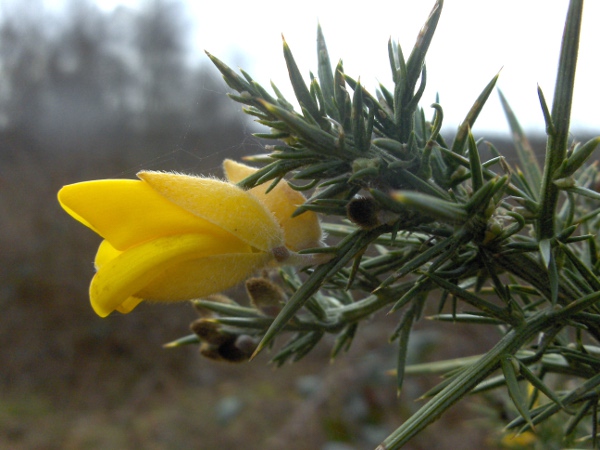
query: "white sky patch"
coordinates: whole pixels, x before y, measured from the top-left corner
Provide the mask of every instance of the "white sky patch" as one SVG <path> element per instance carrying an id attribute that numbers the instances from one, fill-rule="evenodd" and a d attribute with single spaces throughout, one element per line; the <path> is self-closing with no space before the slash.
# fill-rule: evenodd
<path id="1" fill-rule="evenodd" d="M 333 65 L 342 57 L 346 73 L 360 80 L 369 90 L 374 91 L 379 81 L 392 88 L 387 52 L 387 42 L 390 37 L 399 41 L 407 58 L 434 1 L 397 0 L 362 3 L 357 8 L 346 3 L 306 0 L 291 7 L 272 0 L 238 3 L 233 7 L 226 2 L 209 6 L 207 11 L 189 6 L 196 20 L 195 41 L 199 49 L 206 49 L 235 68 L 239 64 L 264 86 L 271 79 L 287 94 L 291 95 L 281 48 L 282 32 L 307 80 L 310 69 L 316 74 L 316 56 L 315 45 L 317 21 L 322 25 Z M 544 124 L 537 95 L 537 84 L 541 86 L 548 102 L 552 100 L 560 44 L 568 2 L 559 0 L 507 0 L 500 2 L 473 0 L 450 0 L 445 2 L 443 12 L 427 58 L 427 88 L 421 103 L 427 110 L 437 91 L 445 111 L 445 126 L 457 126 L 485 85 L 502 68 L 498 86 L 504 93 L 525 129 L 543 132 Z M 588 1 L 585 7 L 572 124 L 578 128 L 600 129 L 599 115 L 594 111 L 600 103 L 600 89 L 595 88 L 599 70 L 596 64 L 599 40 L 594 22 L 600 15 L 600 1 Z M 477 122 L 476 129 L 506 132 L 508 128 L 496 93 L 493 93 Z"/>
<path id="2" fill-rule="evenodd" d="M 316 74 L 316 24 L 321 23 L 333 65 L 342 57 L 346 73 L 357 79 L 369 90 L 374 92 L 379 81 L 392 90 L 386 43 L 390 37 L 399 41 L 407 58 L 420 29 L 435 1 L 387 0 L 360 3 L 356 6 L 346 2 L 315 0 L 285 3 L 273 0 L 256 0 L 251 2 L 201 1 L 188 0 L 187 5 L 192 31 L 194 58 L 206 62 L 208 58 L 201 52 L 206 49 L 236 70 L 240 66 L 266 88 L 272 79 L 289 99 L 293 98 L 282 53 L 281 34 L 285 37 L 306 80 L 311 70 Z M 544 124 L 537 94 L 537 84 L 541 87 L 550 105 L 552 100 L 561 38 L 568 4 L 568 0 L 505 0 L 501 2 L 476 0 L 446 0 L 440 21 L 427 58 L 427 88 L 421 102 L 428 114 L 433 114 L 429 107 L 438 92 L 445 112 L 445 128 L 458 126 L 481 91 L 497 72 L 502 69 L 497 86 L 502 89 L 525 130 L 543 132 Z M 600 101 L 600 89 L 596 86 L 600 70 L 597 64 L 598 45 L 597 20 L 600 16 L 600 1 L 588 1 L 585 5 L 572 120 L 573 129 L 600 130 L 600 115 L 596 112 Z M 508 128 L 497 96 L 494 92 L 476 123 L 475 131 L 507 132 Z M 120 4 L 134 6 L 144 0 L 97 0 L 105 10 Z"/>

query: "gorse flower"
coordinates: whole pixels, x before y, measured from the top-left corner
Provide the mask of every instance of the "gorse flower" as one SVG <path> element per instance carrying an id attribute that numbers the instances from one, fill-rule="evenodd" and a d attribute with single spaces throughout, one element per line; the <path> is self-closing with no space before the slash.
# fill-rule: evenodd
<path id="1" fill-rule="evenodd" d="M 170 173 L 143 171 L 137 174 L 140 180 L 117 179 L 88 181 L 64 186 L 58 193 L 59 204 L 73 217 L 103 237 L 95 259 L 96 273 L 90 285 L 91 305 L 99 316 L 105 317 L 115 310 L 127 314 L 143 300 L 161 301 L 165 302 L 187 300 L 219 292 L 235 285 L 247 278 L 256 270 L 275 264 L 309 264 L 320 260 L 294 252 L 320 245 L 321 229 L 315 213 L 307 212 L 293 219 L 290 214 L 306 199 L 283 182 L 267 194 L 263 185 L 247 191 L 232 184 L 252 174 L 256 169 L 227 159 L 224 166 L 228 181 Z"/>

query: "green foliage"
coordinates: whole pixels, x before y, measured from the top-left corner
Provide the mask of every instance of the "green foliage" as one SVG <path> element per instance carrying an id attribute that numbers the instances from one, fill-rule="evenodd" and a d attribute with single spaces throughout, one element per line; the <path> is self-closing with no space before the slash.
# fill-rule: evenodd
<path id="1" fill-rule="evenodd" d="M 570 1 L 553 104 L 549 109 L 540 91 L 548 138 L 544 164 L 538 162 L 505 98 L 500 97 L 515 138 L 521 168 L 514 168 L 491 146 L 492 158 L 484 162 L 479 143 L 470 131 L 497 81 L 496 75 L 477 98 L 450 145 L 440 134 L 443 117 L 442 107 L 435 103 L 432 121 L 418 105 L 426 83 L 425 57 L 444 4 L 437 1 L 407 60 L 399 44 L 389 41 L 388 50 L 394 85 L 390 90 L 381 85 L 374 95 L 344 72 L 341 60 L 333 70 L 320 27 L 317 36 L 319 69 L 307 86 L 285 40 L 284 53 L 299 111 L 273 86 L 274 97 L 244 72 L 238 75 L 213 55 L 209 55 L 234 93 L 231 98 L 245 106 L 245 111 L 272 131 L 259 135 L 277 142 L 255 159 L 267 164 L 240 184 L 244 189 L 271 180 L 279 183 L 287 175 L 294 189 L 315 188 L 296 214 L 311 210 L 324 214 L 324 228 L 335 242 L 331 248 L 316 250 L 330 252 L 334 258 L 319 266 L 305 269 L 305 276 L 283 268 L 280 275 L 290 295 L 274 318 L 250 309 L 203 302 L 203 306 L 218 314 L 215 322 L 261 339 L 254 354 L 272 344 L 275 337 L 288 332 L 293 336 L 272 358 L 278 364 L 304 357 L 327 332 L 337 335 L 332 358 L 349 347 L 361 321 L 381 309 L 400 312 L 399 324 L 391 339 L 399 341 L 397 372 L 399 391 L 407 374 L 440 373 L 446 378 L 425 396 L 431 399 L 382 443 L 379 449 L 398 449 L 467 394 L 505 386 L 519 416 L 507 426 L 518 431 L 529 430 L 559 413 L 570 417 L 564 432 L 564 443 L 569 445 L 583 428 L 592 434 L 590 444 L 595 447 L 600 360 L 600 270 L 597 235 L 600 196 L 596 191 L 597 165 L 585 163 L 600 141 L 599 137 L 585 144 L 569 143 L 569 121 L 583 0 Z M 438 313 L 429 319 L 494 327 L 501 337 L 493 348 L 482 356 L 410 366 L 405 359 L 414 324 L 423 318 L 425 307 L 438 300 Z M 552 375 L 567 375 L 569 384 L 554 385 Z M 296 180 L 305 180 L 304 187 L 296 186 Z M 540 392 L 548 401 L 536 401 Z"/>

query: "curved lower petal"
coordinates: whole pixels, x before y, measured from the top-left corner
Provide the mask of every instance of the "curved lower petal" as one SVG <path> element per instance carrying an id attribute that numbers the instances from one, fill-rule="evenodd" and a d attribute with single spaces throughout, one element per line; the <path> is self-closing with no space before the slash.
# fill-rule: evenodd
<path id="1" fill-rule="evenodd" d="M 240 240 L 234 238 L 223 240 L 212 236 L 192 234 L 166 237 L 153 240 L 129 249 L 110 260 L 103 260 L 99 269 L 92 280 L 90 287 L 90 298 L 93 308 L 99 316 L 105 317 L 143 289 L 166 272 L 169 268 L 188 260 L 199 259 L 221 254 L 234 253 L 251 253 L 251 248 Z M 203 279 L 210 279 L 210 273 L 206 273 Z"/>
<path id="2" fill-rule="evenodd" d="M 137 305 L 143 301 L 143 298 L 139 298 L 137 297 L 131 296 L 115 309 L 121 313 L 126 314 L 132 311 Z"/>
<path id="3" fill-rule="evenodd" d="M 163 274 L 157 278 L 138 294 L 146 300 L 155 301 L 176 301 L 204 297 L 232 287 L 247 279 L 255 271 L 266 266 L 272 257 L 269 253 L 236 253 L 212 256 L 205 258 L 185 261 L 174 265 L 165 270 Z"/>
<path id="4" fill-rule="evenodd" d="M 247 192 L 230 183 L 210 178 L 203 178 L 171 173 L 155 172 L 141 172 L 137 175 L 156 190 L 159 194 L 180 207 L 218 226 L 254 247 L 265 252 L 279 246 L 283 245 L 283 231 L 269 210 L 256 198 Z"/>
<path id="5" fill-rule="evenodd" d="M 297 251 L 318 246 L 322 237 L 322 233 L 317 214 L 311 211 L 307 211 L 296 217 L 291 216 L 306 200 L 303 194 L 291 188 L 286 181 L 282 180 L 272 190 L 267 193 L 270 183 L 264 183 L 253 188 L 248 191 L 252 194 L 272 212 L 283 229 L 286 247 L 293 251 Z M 230 160 L 225 160 L 223 166 L 227 179 L 233 183 L 237 183 L 256 172 L 255 168 Z"/>
<path id="6" fill-rule="evenodd" d="M 225 237 L 229 234 L 218 226 L 191 213 L 174 204 L 159 194 L 146 183 L 139 180 L 118 180 L 99 180 L 77 183 L 65 186 L 58 192 L 58 198 L 61 205 L 71 216 L 96 232 L 119 250 L 124 250 L 134 245 L 162 236 L 181 234 L 199 233 Z"/>

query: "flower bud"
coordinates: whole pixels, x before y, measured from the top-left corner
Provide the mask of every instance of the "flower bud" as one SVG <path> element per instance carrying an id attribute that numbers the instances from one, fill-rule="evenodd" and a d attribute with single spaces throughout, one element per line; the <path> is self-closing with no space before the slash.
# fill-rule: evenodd
<path id="1" fill-rule="evenodd" d="M 266 278 L 251 278 L 246 281 L 246 290 L 252 305 L 264 314 L 270 317 L 275 317 L 281 309 L 282 304 L 286 298 L 285 294 L 281 288 Z"/>
<path id="2" fill-rule="evenodd" d="M 347 212 L 347 217 L 354 223 L 364 229 L 371 229 L 381 225 L 379 217 L 380 207 L 374 199 L 370 197 L 356 197 L 348 203 L 346 208 Z"/>
<path id="3" fill-rule="evenodd" d="M 190 327 L 191 331 L 199 337 L 204 342 L 218 346 L 223 344 L 231 340 L 231 336 L 229 333 L 223 332 L 222 327 L 220 324 L 213 322 L 207 319 L 198 319 L 191 324 Z"/>

